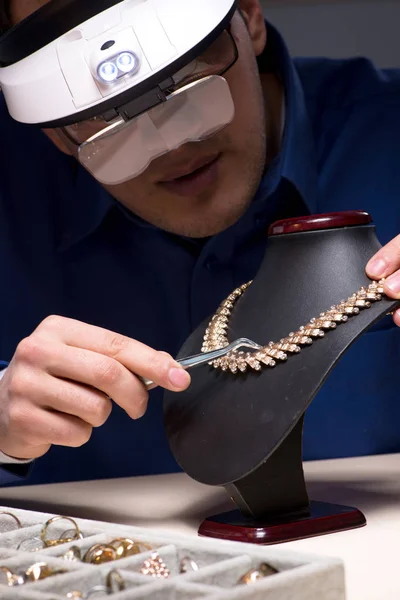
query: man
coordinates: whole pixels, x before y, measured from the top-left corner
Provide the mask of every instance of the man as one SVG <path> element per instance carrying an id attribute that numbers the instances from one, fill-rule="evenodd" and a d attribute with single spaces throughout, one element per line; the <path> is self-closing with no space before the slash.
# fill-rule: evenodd
<path id="1" fill-rule="evenodd" d="M 301 60 L 293 63 L 278 32 L 265 24 L 259 0 L 241 0 L 230 27 L 238 50 L 238 60 L 225 74 L 235 106 L 235 119 L 224 130 L 198 144 L 189 143 L 153 161 L 142 174 L 120 185 L 102 186 L 76 162 L 76 151 L 58 131 L 30 128 L 12 121 L 2 101 L 0 114 L 2 133 L 0 195 L 1 304 L 0 355 L 6 368 L 0 383 L 0 443 L 3 483 L 38 483 L 168 472 L 179 469 L 169 450 L 163 428 L 161 403 L 163 387 L 178 393 L 190 384 L 190 376 L 173 359 L 187 336 L 235 287 L 255 276 L 266 249 L 266 231 L 270 223 L 283 217 L 360 208 L 373 214 L 381 241 L 387 244 L 367 269 L 369 276 L 379 278 L 395 273 L 386 283 L 386 294 L 400 299 L 400 229 L 400 210 L 397 199 L 400 177 L 396 156 L 400 117 L 398 111 L 400 80 L 398 73 L 379 72 L 367 61 Z M 400 339 L 394 323 L 400 325 L 400 312 L 368 332 L 346 355 L 307 413 L 304 444 L 305 459 L 400 451 L 396 366 L 400 357 Z M 3 28 L 20 21 L 44 4 L 46 0 L 11 0 Z M 158 387 L 148 395 L 138 376 L 152 379 Z M 29 467 L 15 462 L 36 459 Z"/>

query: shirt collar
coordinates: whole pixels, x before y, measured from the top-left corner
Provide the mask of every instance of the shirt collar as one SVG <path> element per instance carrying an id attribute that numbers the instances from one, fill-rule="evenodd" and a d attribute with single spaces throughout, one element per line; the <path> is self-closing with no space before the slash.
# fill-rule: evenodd
<path id="1" fill-rule="evenodd" d="M 268 34 L 268 41 L 266 49 L 258 59 L 260 73 L 273 69 L 282 80 L 285 92 L 285 123 L 281 153 L 270 166 L 253 201 L 251 211 L 260 207 L 260 203 L 264 203 L 278 185 L 282 177 L 288 179 L 296 188 L 311 214 L 316 211 L 317 183 L 317 166 L 312 129 L 307 110 L 305 96 L 300 78 L 283 39 L 276 29 L 267 22 Z M 122 207 L 83 167 L 73 161 L 70 166 L 73 171 L 73 183 L 64 201 L 60 203 L 61 218 L 63 232 L 59 246 L 60 251 L 66 250 L 92 233 L 99 227 L 110 210 L 116 206 L 122 208 L 122 212 L 129 213 L 129 218 L 139 226 L 155 228 Z"/>
<path id="2" fill-rule="evenodd" d="M 282 177 L 287 179 L 294 185 L 311 214 L 316 211 L 317 193 L 317 165 L 315 145 L 312 127 L 307 109 L 304 89 L 295 65 L 289 54 L 287 47 L 281 35 L 271 24 L 267 23 L 268 35 L 268 43 L 263 53 L 258 59 L 260 73 L 272 70 L 279 76 L 283 84 L 285 96 L 285 122 L 283 134 L 281 153 L 271 165 L 261 183 L 255 201 L 259 201 L 272 193 Z"/>

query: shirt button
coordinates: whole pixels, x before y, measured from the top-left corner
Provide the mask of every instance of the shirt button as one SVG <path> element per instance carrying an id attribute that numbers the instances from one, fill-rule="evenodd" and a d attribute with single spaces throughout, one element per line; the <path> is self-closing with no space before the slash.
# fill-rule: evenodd
<path id="1" fill-rule="evenodd" d="M 216 256 L 214 255 L 210 255 L 206 261 L 205 264 L 205 268 L 209 271 L 213 271 L 217 270 L 218 266 L 218 260 Z"/>

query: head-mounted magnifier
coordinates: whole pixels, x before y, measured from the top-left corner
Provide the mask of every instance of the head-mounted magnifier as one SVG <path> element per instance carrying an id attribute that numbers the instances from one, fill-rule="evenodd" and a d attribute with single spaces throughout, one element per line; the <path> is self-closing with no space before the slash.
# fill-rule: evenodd
<path id="1" fill-rule="evenodd" d="M 0 38 L 0 83 L 11 116 L 18 121 L 46 128 L 58 128 L 85 167 L 102 183 L 112 185 L 124 182 L 141 174 L 154 159 L 187 143 L 203 140 L 227 126 L 234 118 L 234 106 L 228 83 L 223 75 L 237 61 L 237 48 L 230 31 L 230 22 L 237 7 L 234 0 L 83 0 L 52 0 Z"/>

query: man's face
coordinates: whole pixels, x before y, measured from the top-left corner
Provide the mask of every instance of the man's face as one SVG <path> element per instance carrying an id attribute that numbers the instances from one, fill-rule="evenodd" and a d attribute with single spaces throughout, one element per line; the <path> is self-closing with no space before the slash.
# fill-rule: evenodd
<path id="1" fill-rule="evenodd" d="M 259 53 L 241 16 L 237 12 L 233 18 L 231 31 L 239 50 L 239 61 L 224 75 L 230 87 L 235 106 L 235 118 L 229 126 L 209 139 L 196 143 L 190 143 L 153 161 L 145 172 L 133 180 L 116 186 L 105 186 L 112 195 L 134 213 L 153 225 L 175 234 L 198 238 L 214 235 L 234 224 L 246 211 L 259 185 L 265 166 L 268 149 L 266 140 L 272 137 L 256 60 L 255 51 Z M 13 15 L 17 22 L 34 11 L 47 0 L 14 0 Z M 170 179 L 204 162 L 212 161 L 212 165 L 182 178 Z M 244 0 L 245 4 L 259 9 L 258 0 Z M 54 132 L 48 132 L 54 141 Z"/>

